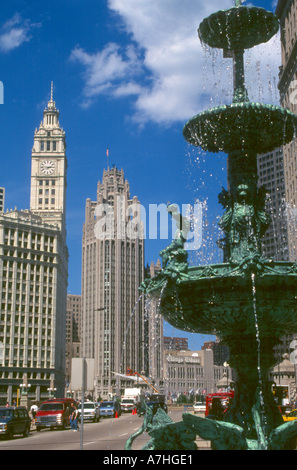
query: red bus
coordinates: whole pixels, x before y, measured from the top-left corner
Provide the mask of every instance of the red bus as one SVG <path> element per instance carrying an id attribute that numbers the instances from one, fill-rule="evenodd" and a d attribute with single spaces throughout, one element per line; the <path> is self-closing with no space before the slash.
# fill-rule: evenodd
<path id="1" fill-rule="evenodd" d="M 219 392 L 206 395 L 206 406 L 205 417 L 210 416 L 215 419 L 219 419 L 223 413 L 227 411 L 229 404 L 230 400 L 234 397 L 234 391 L 230 390 L 229 392 Z"/>

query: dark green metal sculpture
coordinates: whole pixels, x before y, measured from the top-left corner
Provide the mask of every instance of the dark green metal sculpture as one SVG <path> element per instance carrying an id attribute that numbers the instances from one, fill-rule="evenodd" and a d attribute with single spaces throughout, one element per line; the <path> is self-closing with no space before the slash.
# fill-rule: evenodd
<path id="1" fill-rule="evenodd" d="M 182 423 L 171 423 L 151 420 L 149 433 L 153 436 L 152 449 L 164 448 L 165 436 L 188 432 L 187 437 L 200 436 L 211 441 L 214 449 L 294 449 L 297 432 L 297 423 L 284 423 L 272 395 L 269 371 L 274 364 L 273 349 L 283 334 L 297 332 L 297 265 L 289 262 L 277 262 L 261 256 L 261 238 L 270 224 L 270 218 L 265 209 L 265 190 L 257 186 L 257 154 L 268 152 L 289 142 L 294 138 L 297 126 L 297 116 L 280 107 L 249 102 L 245 86 L 243 54 L 245 50 L 270 39 L 279 29 L 277 16 L 261 8 L 241 6 L 241 0 L 236 0 L 234 8 L 215 13 L 201 23 L 198 31 L 200 40 L 212 47 L 221 48 L 234 58 L 234 92 L 232 104 L 207 110 L 190 119 L 184 128 L 183 135 L 188 142 L 209 152 L 228 152 L 228 191 L 223 189 L 218 197 L 225 211 L 219 223 L 226 237 L 218 242 L 224 253 L 224 262 L 216 265 L 189 267 L 184 246 L 186 237 L 184 233 L 185 227 L 181 220 L 178 236 L 167 249 L 160 253 L 163 259 L 163 269 L 158 276 L 144 284 L 142 288 L 148 295 L 160 297 L 160 312 L 171 325 L 183 330 L 205 334 L 216 334 L 230 349 L 230 364 L 236 371 L 235 395 L 224 422 L 184 414 Z M 190 449 L 193 443 L 187 441 Z"/>

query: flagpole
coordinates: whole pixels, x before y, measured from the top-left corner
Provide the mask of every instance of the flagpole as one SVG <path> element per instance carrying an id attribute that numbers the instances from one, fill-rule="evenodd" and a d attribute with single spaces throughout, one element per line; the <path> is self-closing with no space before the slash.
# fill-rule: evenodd
<path id="1" fill-rule="evenodd" d="M 107 161 L 107 169 L 109 169 L 109 150 L 108 146 L 106 151 Z"/>

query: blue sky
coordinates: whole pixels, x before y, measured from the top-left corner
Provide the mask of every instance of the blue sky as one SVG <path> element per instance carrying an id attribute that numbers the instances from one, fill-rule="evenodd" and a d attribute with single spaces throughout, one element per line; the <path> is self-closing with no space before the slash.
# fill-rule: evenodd
<path id="1" fill-rule="evenodd" d="M 70 254 L 69 267 L 69 293 L 81 294 L 81 240 L 86 198 L 96 199 L 96 186 L 107 166 L 106 149 L 109 148 L 109 163 L 123 169 L 130 184 L 131 196 L 136 195 L 148 212 L 149 204 L 161 204 L 169 201 L 179 204 L 194 204 L 197 199 L 205 202 L 204 217 L 203 248 L 190 256 L 195 263 L 220 260 L 219 250 L 215 248 L 216 224 L 221 210 L 216 200 L 222 185 L 226 186 L 225 155 L 204 155 L 197 149 L 188 146 L 182 135 L 183 126 L 194 115 L 214 105 L 232 101 L 232 74 L 230 60 L 223 60 L 221 52 L 203 50 L 198 38 L 197 29 L 204 17 L 222 8 L 228 8 L 234 4 L 231 0 L 106 0 L 67 0 L 37 1 L 11 0 L 0 5 L 0 79 L 4 85 L 4 104 L 0 106 L 1 131 L 1 170 L 0 186 L 6 187 L 6 208 L 29 209 L 31 153 L 35 128 L 39 126 L 44 108 L 50 97 L 50 84 L 54 81 L 54 99 L 60 112 L 60 123 L 66 132 L 68 165 L 67 220 L 68 245 Z M 246 78 L 250 99 L 278 103 L 277 76 L 280 60 L 280 44 L 277 36 L 267 44 L 246 52 Z M 159 253 L 171 240 L 146 240 L 146 262 L 157 261 Z M 252 4 L 274 11 L 276 1 L 270 0 L 254 0 Z M 168 327 L 166 333 L 171 335 L 172 328 Z"/>

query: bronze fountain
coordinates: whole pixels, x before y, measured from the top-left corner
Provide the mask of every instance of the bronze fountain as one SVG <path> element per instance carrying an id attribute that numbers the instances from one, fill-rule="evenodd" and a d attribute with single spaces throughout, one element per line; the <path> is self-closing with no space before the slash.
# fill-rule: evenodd
<path id="1" fill-rule="evenodd" d="M 196 449 L 195 435 L 211 441 L 213 449 L 244 450 L 294 449 L 297 432 L 297 421 L 284 423 L 280 412 L 273 398 L 269 372 L 274 364 L 273 348 L 279 341 L 280 337 L 288 333 L 297 333 L 297 264 L 289 262 L 279 262 L 263 257 L 261 251 L 261 239 L 270 224 L 270 218 L 265 209 L 266 188 L 258 188 L 257 155 L 271 151 L 289 142 L 294 138 L 297 126 L 297 116 L 280 107 L 249 101 L 245 85 L 244 62 L 244 51 L 268 40 L 276 34 L 279 28 L 278 17 L 262 8 L 243 6 L 240 0 L 236 0 L 233 8 L 216 12 L 203 20 L 198 29 L 198 34 L 201 41 L 211 47 L 220 49 L 233 58 L 234 93 L 232 103 L 206 110 L 190 119 L 184 127 L 183 134 L 187 142 L 210 153 L 224 152 L 228 154 L 228 190 L 223 189 L 218 198 L 225 210 L 219 223 L 226 237 L 218 242 L 224 253 L 224 261 L 220 264 L 189 267 L 188 254 L 184 248 L 188 228 L 181 219 L 178 232 L 171 245 L 161 252 L 164 267 L 158 276 L 145 282 L 142 287 L 146 295 L 160 297 L 160 312 L 166 321 L 178 329 L 205 334 L 217 335 L 230 349 L 230 366 L 236 371 L 235 395 L 224 421 L 216 421 L 184 413 L 181 423 L 173 423 L 165 413 L 160 411 L 154 417 L 148 412 L 142 428 L 127 443 L 126 448 L 131 450 L 133 440 L 145 429 L 152 438 L 144 449 L 167 450 Z M 167 209 L 172 213 L 173 205 Z"/>

